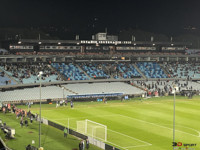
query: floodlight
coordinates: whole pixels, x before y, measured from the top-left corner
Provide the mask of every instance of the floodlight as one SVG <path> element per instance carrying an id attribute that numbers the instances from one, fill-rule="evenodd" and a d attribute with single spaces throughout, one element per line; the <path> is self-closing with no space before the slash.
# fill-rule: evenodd
<path id="1" fill-rule="evenodd" d="M 40 70 L 39 75 L 42 75 L 44 73 L 41 71 Z"/>
<path id="2" fill-rule="evenodd" d="M 38 77 L 40 77 L 43 73 L 41 70 L 38 74 Z"/>

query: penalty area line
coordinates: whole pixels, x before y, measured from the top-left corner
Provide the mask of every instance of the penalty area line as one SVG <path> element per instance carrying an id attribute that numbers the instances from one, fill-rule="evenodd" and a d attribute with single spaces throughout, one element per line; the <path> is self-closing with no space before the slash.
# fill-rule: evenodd
<path id="1" fill-rule="evenodd" d="M 137 146 L 132 146 L 125 147 L 123 148 L 128 148 L 141 147 L 150 146 L 152 145 L 135 145 Z"/>
<path id="2" fill-rule="evenodd" d="M 124 149 L 125 150 L 129 150 L 125 147 L 123 147 L 109 141 L 106 141 L 106 143 L 109 143 L 120 148 Z"/>
<path id="3" fill-rule="evenodd" d="M 143 141 L 141 140 L 130 136 L 116 131 L 110 129 L 106 129 L 108 130 L 115 133 L 119 134 L 123 136 L 125 136 L 136 141 L 137 141 L 147 144 L 147 146 L 153 145 L 152 144 L 145 141 Z"/>
<path id="4" fill-rule="evenodd" d="M 153 144 L 149 145 L 139 145 L 131 146 L 123 147 L 112 142 L 108 141 L 105 142 L 108 143 L 109 143 L 120 148 L 125 149 L 123 150 L 128 150 L 130 148 L 138 147 L 142 147 L 151 146 Z"/>
<path id="5" fill-rule="evenodd" d="M 142 122 L 156 126 L 163 128 L 164 128 L 168 129 L 173 130 L 173 128 L 171 128 L 164 126 L 154 123 L 146 121 L 131 117 L 123 115 L 118 114 L 120 115 L 118 116 L 120 116 L 132 119 L 132 120 L 136 120 L 140 122 Z M 181 131 L 176 129 L 177 132 L 179 132 L 190 135 L 196 137 L 200 137 L 198 134 L 198 136 L 187 132 Z"/>
<path id="6" fill-rule="evenodd" d="M 84 119 L 88 119 L 92 120 L 90 118 L 102 117 L 106 117 L 119 116 L 118 114 L 114 115 L 116 114 L 112 115 L 97 115 L 93 116 L 89 117 L 91 116 L 84 117 L 80 117 L 68 118 L 73 120 Z M 56 120 L 67 120 L 68 119 L 66 116 L 65 118 L 53 119 Z"/>

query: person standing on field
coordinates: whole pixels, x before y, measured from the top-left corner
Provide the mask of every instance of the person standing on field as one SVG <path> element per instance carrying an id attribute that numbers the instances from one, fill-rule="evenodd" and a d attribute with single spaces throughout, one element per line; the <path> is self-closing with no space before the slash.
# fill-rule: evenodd
<path id="1" fill-rule="evenodd" d="M 73 108 L 73 101 L 71 99 L 71 103 L 69 104 L 71 104 L 71 108 Z"/>
<path id="2" fill-rule="evenodd" d="M 79 150 L 82 150 L 82 141 L 80 141 L 79 144 Z"/>
<path id="3" fill-rule="evenodd" d="M 86 139 L 86 149 L 88 150 L 89 148 L 89 141 L 90 140 Z"/>
<path id="4" fill-rule="evenodd" d="M 68 129 L 64 128 L 64 138 L 67 138 L 67 130 Z"/>
<path id="5" fill-rule="evenodd" d="M 86 149 L 85 148 L 85 143 L 83 139 L 82 141 L 82 150 Z"/>

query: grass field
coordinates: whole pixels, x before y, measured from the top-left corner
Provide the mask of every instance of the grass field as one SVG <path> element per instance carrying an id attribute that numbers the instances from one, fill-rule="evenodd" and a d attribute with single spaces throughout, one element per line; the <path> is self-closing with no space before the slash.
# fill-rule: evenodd
<path id="1" fill-rule="evenodd" d="M 7 126 L 8 126 L 15 129 L 16 134 L 15 135 L 15 139 L 5 139 L 5 134 L 1 131 L 0 130 L 0 135 L 1 137 L 5 142 L 7 146 L 13 150 L 25 150 L 25 148 L 29 143 L 33 146 L 38 147 L 39 139 L 39 126 L 38 122 L 34 121 L 33 121 L 32 125 L 29 121 L 29 126 L 27 127 L 21 127 L 19 123 L 21 119 L 16 119 L 16 117 L 14 114 L 8 113 L 6 115 L 1 112 L 0 115 L 0 119 L 4 122 L 6 122 Z M 45 150 L 71 150 L 78 149 L 78 147 L 80 140 L 75 137 L 70 135 L 66 138 L 63 137 L 63 131 L 57 129 L 53 127 L 42 124 L 41 144 L 41 145 L 44 149 Z M 90 144 L 91 150 L 99 150 L 101 149 L 91 145 Z M 34 140 L 36 144 L 32 144 L 32 140 Z"/>
<path id="2" fill-rule="evenodd" d="M 110 101 L 106 104 L 99 102 L 86 102 L 82 103 L 74 102 L 74 107 L 72 110 L 69 106 L 56 108 L 54 104 L 50 105 L 42 105 L 42 116 L 67 127 L 68 117 L 70 121 L 70 128 L 76 129 L 76 121 L 81 120 L 88 119 L 102 124 L 107 125 L 108 131 L 108 136 L 107 143 L 115 146 L 121 149 L 128 150 L 168 150 L 173 149 L 172 145 L 173 137 L 173 96 L 168 97 L 154 98 L 140 101 L 142 100 L 116 101 Z M 196 146 L 188 147 L 196 150 L 200 150 L 200 97 L 193 97 L 193 99 L 189 99 L 186 97 L 176 96 L 176 123 L 175 142 L 181 142 L 184 144 L 197 144 Z M 38 113 L 38 109 L 36 105 L 31 108 L 33 112 Z M 187 147 L 181 146 L 182 150 Z"/>

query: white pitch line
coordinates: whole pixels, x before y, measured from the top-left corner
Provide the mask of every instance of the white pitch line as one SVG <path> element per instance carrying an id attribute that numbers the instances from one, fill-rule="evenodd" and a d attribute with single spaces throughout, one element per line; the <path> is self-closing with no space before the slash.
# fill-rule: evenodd
<path id="1" fill-rule="evenodd" d="M 200 131 L 197 130 L 189 127 L 187 127 L 180 125 L 175 125 L 177 126 L 181 126 L 181 127 L 189 129 L 194 131 L 198 133 L 199 135 L 196 137 L 200 137 Z"/>
<path id="2" fill-rule="evenodd" d="M 53 119 L 57 121 L 62 120 L 69 120 L 66 118 L 61 118 L 59 119 Z"/>
<path id="3" fill-rule="evenodd" d="M 84 119 L 88 118 L 86 119 L 90 118 L 103 117 L 117 116 L 120 116 L 117 114 L 115 115 L 97 115 L 93 116 L 89 117 L 91 116 L 83 117 L 70 118 L 68 119 Z M 66 118 L 54 119 L 55 120 L 67 120 L 68 118 L 64 117 Z"/>
<path id="4" fill-rule="evenodd" d="M 111 142 L 107 141 L 107 143 L 109 143 L 113 145 L 123 149 L 128 150 L 126 147 L 123 147 Z"/>
<path id="5" fill-rule="evenodd" d="M 146 123 L 160 127 L 165 128 L 172 130 L 174 129 L 164 126 L 154 123 L 142 120 L 131 117 L 126 116 L 118 114 L 120 115 L 118 116 L 120 116 L 128 118 L 142 122 Z M 190 134 L 190 133 L 178 130 L 176 130 L 176 131 L 184 133 L 192 136 L 199 137 L 200 137 L 200 136 L 194 135 L 195 134 Z"/>
<path id="6" fill-rule="evenodd" d="M 197 130 L 192 128 L 181 125 L 175 125 L 178 126 L 188 129 L 192 130 L 198 133 L 199 134 L 198 137 L 200 137 L 200 131 Z M 170 124 L 163 124 L 166 125 L 172 125 Z"/>
<path id="7" fill-rule="evenodd" d="M 183 126 L 181 127 L 187 128 L 191 130 L 196 131 L 199 135 L 196 137 L 200 137 L 200 131 L 199 131 L 195 129 Z M 180 126 L 182 125 L 177 125 Z"/>
<path id="8" fill-rule="evenodd" d="M 141 147 L 152 146 L 150 145 L 135 145 L 137 146 L 133 146 L 123 147 L 126 148 L 130 148 L 137 147 Z"/>
<path id="9" fill-rule="evenodd" d="M 106 129 L 108 130 L 115 133 L 122 135 L 135 140 L 146 144 L 148 145 L 152 145 L 152 144 L 145 141 L 143 141 L 141 140 L 130 136 L 116 131 L 110 129 Z"/>

